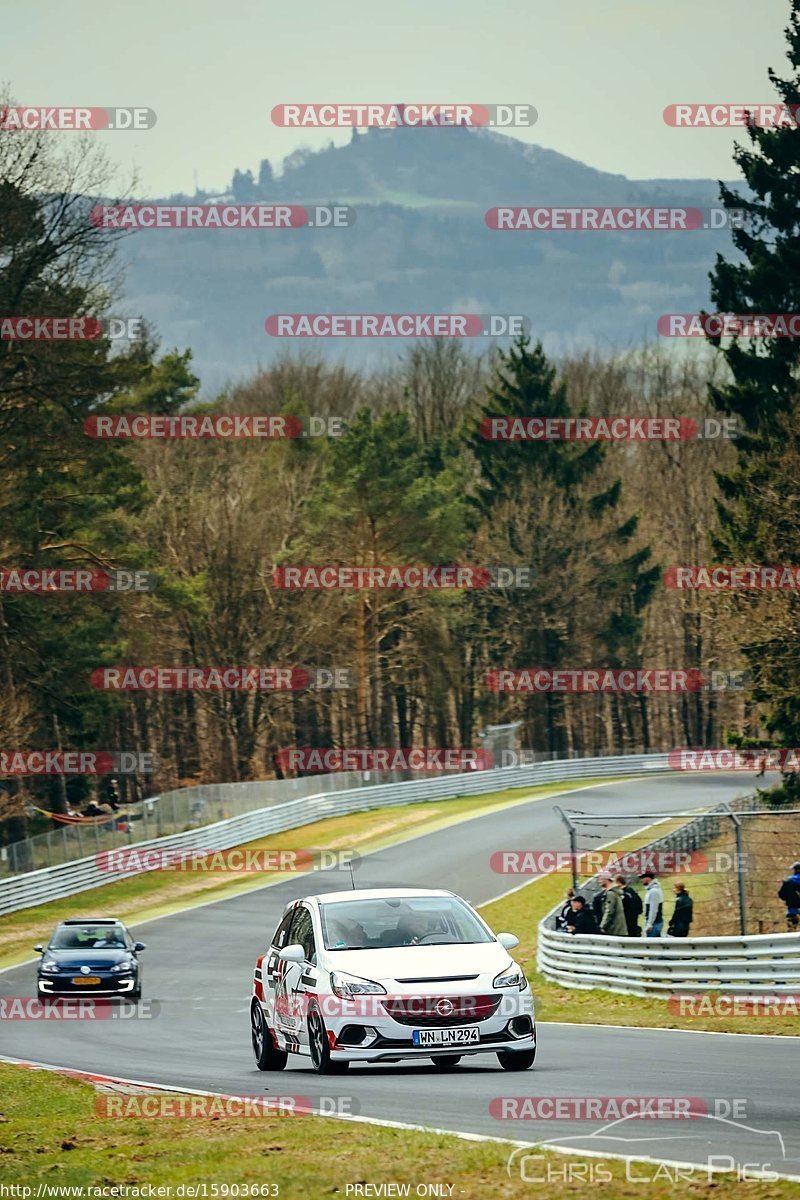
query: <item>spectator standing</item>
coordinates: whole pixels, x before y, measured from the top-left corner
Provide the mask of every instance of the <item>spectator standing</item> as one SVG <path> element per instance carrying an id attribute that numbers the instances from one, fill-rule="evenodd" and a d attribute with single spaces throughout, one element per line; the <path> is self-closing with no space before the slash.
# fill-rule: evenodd
<path id="1" fill-rule="evenodd" d="M 627 883 L 623 874 L 614 878 L 621 889 L 623 906 L 627 928 L 628 937 L 638 937 L 642 934 L 639 925 L 639 918 L 644 910 L 641 898 L 635 888 Z"/>
<path id="2" fill-rule="evenodd" d="M 565 932 L 567 928 L 567 922 L 572 912 L 572 906 L 571 902 L 575 895 L 575 890 L 571 887 L 566 890 L 565 901 L 560 910 L 556 918 L 556 928 L 558 931 Z"/>
<path id="3" fill-rule="evenodd" d="M 675 907 L 667 931 L 670 936 L 677 937 L 687 937 L 693 917 L 693 902 L 683 883 L 674 883 L 674 890 L 676 898 Z"/>
<path id="4" fill-rule="evenodd" d="M 789 932 L 797 932 L 800 927 L 800 861 L 793 864 L 792 873 L 782 883 L 777 895 L 786 905 L 786 919 Z"/>
<path id="5" fill-rule="evenodd" d="M 601 932 L 606 935 L 626 937 L 628 932 L 625 916 L 621 890 L 611 877 L 607 876 L 599 880 L 604 892 L 602 915 L 600 923 Z"/>
<path id="6" fill-rule="evenodd" d="M 643 872 L 639 877 L 644 883 L 646 888 L 644 904 L 645 924 L 645 936 L 650 937 L 660 937 L 663 929 L 663 893 L 657 878 L 650 872 Z"/>

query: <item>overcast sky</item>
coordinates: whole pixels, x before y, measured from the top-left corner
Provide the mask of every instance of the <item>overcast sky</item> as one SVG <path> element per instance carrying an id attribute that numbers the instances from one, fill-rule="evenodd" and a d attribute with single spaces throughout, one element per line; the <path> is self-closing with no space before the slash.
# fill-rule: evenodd
<path id="1" fill-rule="evenodd" d="M 599 168 L 633 177 L 736 177 L 731 157 L 733 130 L 669 129 L 661 119 L 665 105 L 676 102 L 760 102 L 775 99 L 765 73 L 768 66 L 784 69 L 788 0 L 673 0 L 665 5 L 653 0 L 410 0 L 391 5 L 382 0 L 298 0 L 277 4 L 272 0 L 146 0 L 120 5 L 83 0 L 26 0 L 3 11 L 0 45 L 0 73 L 21 105 L 139 105 L 155 109 L 159 117 L 152 131 L 96 134 L 122 170 L 137 169 L 141 195 L 161 195 L 200 187 L 221 190 L 236 167 L 256 169 L 262 157 L 277 163 L 296 148 L 349 140 L 349 131 L 302 132 L 273 127 L 269 113 L 276 103 L 295 101 L 531 103 L 539 110 L 538 124 L 514 134 Z"/>

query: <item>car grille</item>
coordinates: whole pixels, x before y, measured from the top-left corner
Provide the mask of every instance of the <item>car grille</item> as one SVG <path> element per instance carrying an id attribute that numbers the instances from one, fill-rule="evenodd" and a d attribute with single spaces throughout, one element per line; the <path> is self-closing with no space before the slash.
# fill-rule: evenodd
<path id="1" fill-rule="evenodd" d="M 485 1021 L 495 1014 L 502 998 L 497 995 L 467 996 L 418 996 L 392 997 L 381 1002 L 389 1015 L 400 1024 L 416 1027 L 424 1026 L 443 1027 Z"/>

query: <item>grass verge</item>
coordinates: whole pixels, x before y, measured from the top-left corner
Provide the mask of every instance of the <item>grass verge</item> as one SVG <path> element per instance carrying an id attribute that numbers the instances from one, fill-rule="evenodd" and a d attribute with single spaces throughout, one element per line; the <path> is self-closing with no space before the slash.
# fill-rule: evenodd
<path id="1" fill-rule="evenodd" d="M 506 1165 L 512 1146 L 489 1142 L 471 1142 L 448 1135 L 392 1129 L 316 1117 L 212 1118 L 105 1118 L 95 1115 L 95 1088 L 77 1080 L 0 1063 L 3 1135 L 1 1148 L 4 1184 L 31 1189 L 26 1196 L 61 1197 L 69 1187 L 155 1187 L 206 1186 L 206 1196 L 244 1196 L 243 1184 L 284 1200 L 312 1200 L 357 1194 L 347 1184 L 408 1184 L 408 1192 L 393 1189 L 382 1194 L 415 1196 L 419 1185 L 445 1185 L 437 1194 L 460 1200 L 502 1200 L 521 1195 L 546 1195 L 549 1200 L 590 1200 L 599 1182 L 612 1183 L 615 1200 L 642 1197 L 642 1184 L 627 1179 L 625 1162 L 545 1154 L 536 1163 L 537 1176 L 553 1175 L 546 1184 L 534 1184 L 507 1173 Z M 668 1168 L 641 1164 L 630 1173 L 648 1178 L 647 1200 L 672 1200 L 680 1194 L 702 1195 L 713 1185 L 717 1200 L 731 1200 L 741 1192 L 734 1175 L 715 1174 L 712 1185 L 699 1167 L 694 1181 L 676 1184 Z M 782 1200 L 796 1194 L 796 1183 L 755 1181 L 747 1183 L 748 1200 Z M 571 1163 L 592 1176 L 573 1183 L 564 1179 Z M 238 1192 L 222 1190 L 238 1184 Z"/>

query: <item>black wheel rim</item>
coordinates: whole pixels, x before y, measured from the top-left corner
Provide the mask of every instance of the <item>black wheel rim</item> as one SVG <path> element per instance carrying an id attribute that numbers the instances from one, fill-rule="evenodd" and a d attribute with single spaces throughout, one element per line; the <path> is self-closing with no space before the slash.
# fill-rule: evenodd
<path id="1" fill-rule="evenodd" d="M 258 1006 L 253 1006 L 251 1013 L 251 1027 L 253 1048 L 257 1059 L 261 1058 L 263 1052 L 265 1036 L 263 1014 Z"/>
<path id="2" fill-rule="evenodd" d="M 320 1065 L 323 1060 L 324 1050 L 324 1033 L 321 1020 L 317 1013 L 312 1013 L 309 1020 L 310 1047 L 312 1059 L 315 1065 Z"/>

